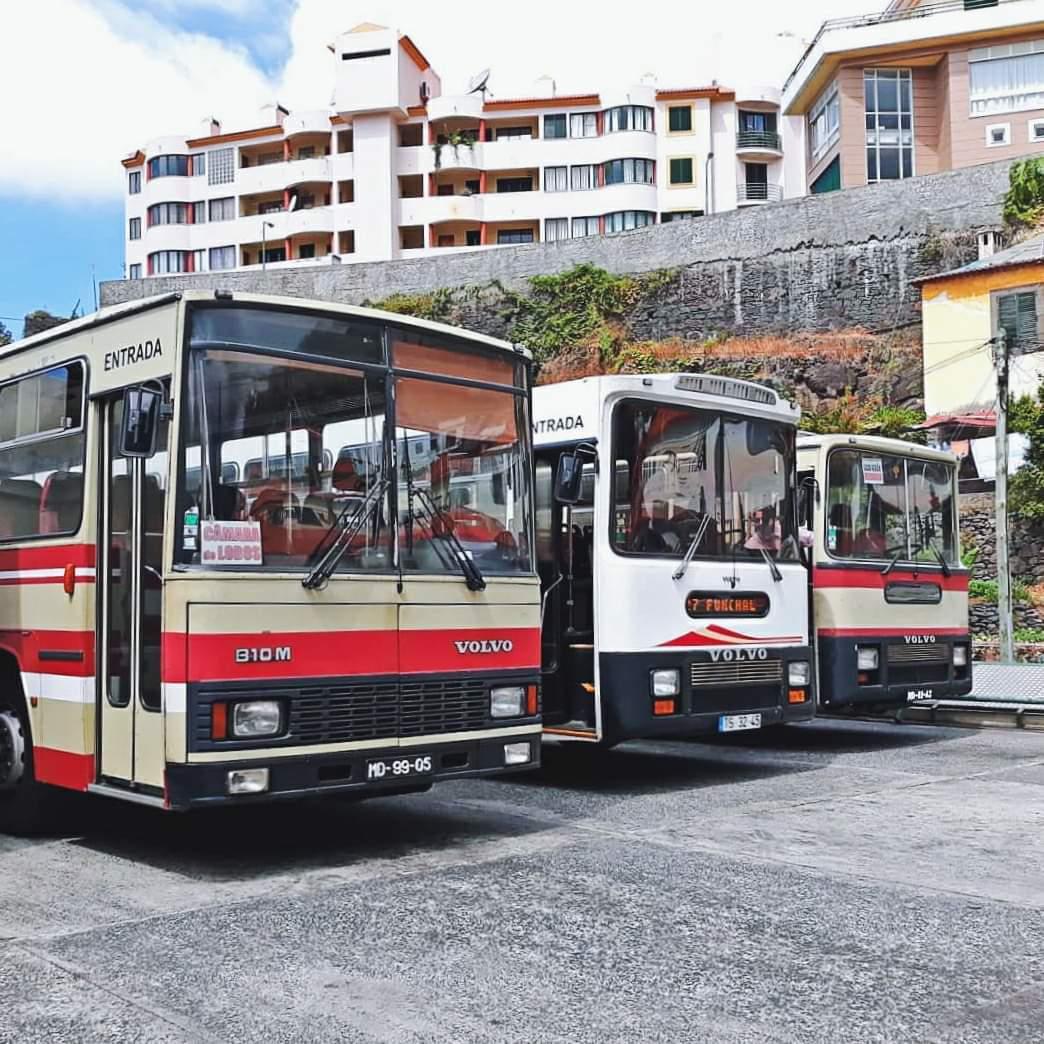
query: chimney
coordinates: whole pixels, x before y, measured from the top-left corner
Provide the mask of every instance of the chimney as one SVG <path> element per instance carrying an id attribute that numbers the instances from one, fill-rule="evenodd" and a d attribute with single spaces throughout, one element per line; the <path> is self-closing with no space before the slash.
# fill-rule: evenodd
<path id="1" fill-rule="evenodd" d="M 277 125 L 282 126 L 285 116 L 288 115 L 288 110 L 276 102 L 262 107 L 260 111 L 260 118 L 262 126 L 273 126 Z"/>
<path id="2" fill-rule="evenodd" d="M 220 135 L 222 128 L 221 122 L 212 116 L 203 120 L 201 126 L 201 137 Z"/>
<path id="3" fill-rule="evenodd" d="M 550 75 L 545 75 L 536 80 L 533 87 L 533 96 L 537 98 L 551 98 L 555 96 L 556 92 L 556 84 L 554 79 Z"/>
<path id="4" fill-rule="evenodd" d="M 991 228 L 980 231 L 977 236 L 978 252 L 978 259 L 982 260 L 993 256 L 1003 248 L 1003 234 L 1000 228 Z"/>

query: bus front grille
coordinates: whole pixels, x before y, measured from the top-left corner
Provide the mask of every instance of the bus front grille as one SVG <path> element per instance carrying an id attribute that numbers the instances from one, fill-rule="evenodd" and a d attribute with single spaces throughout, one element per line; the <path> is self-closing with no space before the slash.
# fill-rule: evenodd
<path id="1" fill-rule="evenodd" d="M 727 663 L 699 662 L 690 664 L 690 681 L 694 689 L 775 684 L 781 683 L 783 678 L 783 660 L 760 660 Z"/>
<path id="2" fill-rule="evenodd" d="M 899 664 L 908 665 L 934 663 L 949 663 L 952 657 L 951 645 L 947 642 L 919 645 L 897 645 L 893 644 L 887 646 L 887 657 L 889 664 Z"/>
<path id="3" fill-rule="evenodd" d="M 395 737 L 398 729 L 398 687 L 394 684 L 373 683 L 300 689 L 289 701 L 289 735 L 296 743 L 325 743 L 357 741 Z"/>
<path id="4" fill-rule="evenodd" d="M 469 731 L 483 728 L 487 723 L 489 711 L 488 686 L 479 679 L 405 682 L 401 685 L 400 736 L 412 736 Z"/>

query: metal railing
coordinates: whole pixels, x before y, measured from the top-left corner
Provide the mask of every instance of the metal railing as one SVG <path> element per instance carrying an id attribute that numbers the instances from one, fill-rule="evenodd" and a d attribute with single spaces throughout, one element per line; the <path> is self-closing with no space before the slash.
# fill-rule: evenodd
<path id="1" fill-rule="evenodd" d="M 782 186 L 777 184 L 755 183 L 748 183 L 740 182 L 737 187 L 737 198 L 739 203 L 766 202 L 778 202 L 782 200 Z"/>
<path id="2" fill-rule="evenodd" d="M 765 131 L 739 130 L 737 134 L 737 149 L 753 149 L 782 152 L 782 141 L 781 136 L 778 132 Z"/>
<path id="3" fill-rule="evenodd" d="M 930 0 L 915 6 L 896 10 L 890 9 L 860 16 L 852 16 L 824 21 L 782 88 L 785 93 L 800 69 L 825 34 L 834 30 L 870 26 L 893 22 L 920 19 L 961 10 L 972 11 L 1003 6 L 1013 3 L 1023 3 L 1027 0 Z"/>

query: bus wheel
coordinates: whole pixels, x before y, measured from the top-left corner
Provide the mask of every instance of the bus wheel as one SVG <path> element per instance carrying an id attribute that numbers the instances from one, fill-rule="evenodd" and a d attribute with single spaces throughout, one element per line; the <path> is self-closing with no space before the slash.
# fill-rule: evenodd
<path id="1" fill-rule="evenodd" d="M 52 795 L 49 788 L 37 782 L 34 777 L 31 738 L 28 723 L 19 708 L 10 706 L 0 696 L 0 831 L 16 834 L 33 834 L 45 829 L 49 818 L 48 813 Z"/>

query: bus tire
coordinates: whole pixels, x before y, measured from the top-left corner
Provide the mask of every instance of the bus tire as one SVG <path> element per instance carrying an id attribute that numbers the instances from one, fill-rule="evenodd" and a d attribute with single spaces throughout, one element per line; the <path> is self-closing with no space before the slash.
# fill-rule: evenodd
<path id="1" fill-rule="evenodd" d="M 32 835 L 45 831 L 52 821 L 55 794 L 52 788 L 35 780 L 31 731 L 19 683 L 12 684 L 9 675 L 0 694 L 0 832 L 19 835 Z"/>

